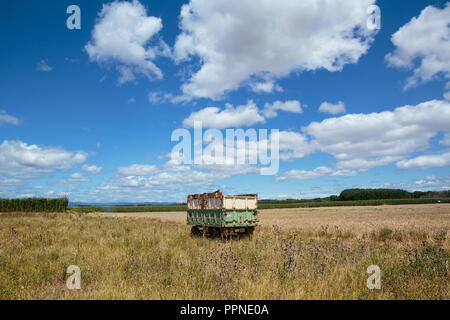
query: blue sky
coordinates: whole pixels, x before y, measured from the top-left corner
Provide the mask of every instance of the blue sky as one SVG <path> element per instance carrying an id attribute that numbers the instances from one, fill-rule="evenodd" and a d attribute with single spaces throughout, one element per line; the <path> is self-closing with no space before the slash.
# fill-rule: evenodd
<path id="1" fill-rule="evenodd" d="M 71 201 L 83 202 L 142 201 L 183 201 L 188 193 L 212 191 L 220 188 L 227 193 L 258 193 L 261 198 L 306 198 L 328 196 L 350 187 L 396 187 L 412 190 L 450 190 L 450 8 L 445 1 L 358 1 L 302 1 L 266 1 L 263 5 L 252 1 L 134 1 L 113 2 L 89 1 L 38 1 L 4 2 L 0 4 L 2 49 L 0 55 L 0 197 L 56 196 L 67 195 Z M 258 166 L 213 167 L 188 165 L 171 160 L 169 154 L 176 143 L 171 141 L 171 133 L 178 128 L 192 129 L 186 119 L 202 120 L 205 128 L 279 129 L 280 133 L 280 165 L 277 175 L 259 175 Z M 81 29 L 69 30 L 66 25 L 67 6 L 77 4 L 81 11 Z M 367 9 L 373 3 L 380 7 L 381 29 L 367 28 Z"/>

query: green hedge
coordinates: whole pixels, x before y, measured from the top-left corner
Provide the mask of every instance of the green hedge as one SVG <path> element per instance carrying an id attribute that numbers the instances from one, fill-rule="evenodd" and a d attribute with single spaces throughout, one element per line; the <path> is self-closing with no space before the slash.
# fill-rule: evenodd
<path id="1" fill-rule="evenodd" d="M 66 212 L 68 204 L 68 199 L 66 198 L 46 199 L 48 198 L 26 198 L 22 199 L 0 199 L 0 212 Z"/>
<path id="2" fill-rule="evenodd" d="M 69 206 L 67 209 L 68 212 L 79 213 L 88 213 L 97 212 L 101 212 L 101 208 L 97 206 Z"/>
<path id="3" fill-rule="evenodd" d="M 413 198 L 413 195 L 409 192 L 405 190 L 399 189 L 367 189 L 355 188 L 353 189 L 347 189 L 342 191 L 339 196 L 339 201 L 364 200 L 373 200 L 394 199 L 408 199 Z"/>

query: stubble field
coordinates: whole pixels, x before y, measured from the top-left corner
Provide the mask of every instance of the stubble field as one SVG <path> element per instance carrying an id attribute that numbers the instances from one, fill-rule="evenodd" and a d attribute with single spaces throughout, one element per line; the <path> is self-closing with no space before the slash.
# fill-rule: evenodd
<path id="1" fill-rule="evenodd" d="M 310 208 L 263 209 L 259 211 L 259 225 L 263 227 L 270 227 L 277 226 L 283 229 L 299 229 L 303 232 L 314 234 L 321 231 L 325 228 L 330 229 L 338 228 L 349 235 L 358 238 L 366 234 L 384 229 L 389 229 L 393 231 L 432 234 L 441 232 L 445 230 L 450 230 L 450 204 L 416 204 L 412 205 L 361 206 Z M 116 217 L 151 218 L 180 223 L 186 223 L 186 212 L 139 212 L 137 213 L 101 213 L 102 215 Z"/>

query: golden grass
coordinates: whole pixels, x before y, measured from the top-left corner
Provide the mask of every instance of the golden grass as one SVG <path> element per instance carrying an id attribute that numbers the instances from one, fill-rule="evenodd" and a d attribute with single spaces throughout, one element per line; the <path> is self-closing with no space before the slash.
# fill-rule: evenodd
<path id="1" fill-rule="evenodd" d="M 223 242 L 217 239 L 193 238 L 189 236 L 189 227 L 184 224 L 155 219 L 129 218 L 71 213 L 57 216 L 39 217 L 0 217 L 0 299 L 392 299 L 449 299 L 450 253 L 444 246 L 449 236 L 443 228 L 432 229 L 423 237 L 407 229 L 399 231 L 368 229 L 357 238 L 338 227 L 320 227 L 308 230 L 265 226 L 259 228 L 253 238 Z M 65 285 L 68 265 L 79 265 L 82 273 L 82 290 L 68 290 Z M 381 269 L 381 290 L 369 290 L 366 286 L 368 265 L 377 264 Z M 445 213 L 441 218 L 443 227 L 448 223 Z"/>

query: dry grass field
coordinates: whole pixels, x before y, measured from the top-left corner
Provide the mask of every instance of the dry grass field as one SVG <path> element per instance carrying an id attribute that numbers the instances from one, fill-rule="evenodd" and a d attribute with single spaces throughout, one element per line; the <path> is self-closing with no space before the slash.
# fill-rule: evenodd
<path id="1" fill-rule="evenodd" d="M 190 236 L 184 213 L 114 214 L 86 214 L 76 213 L 18 216 L 0 216 L 0 299 L 450 299 L 449 205 L 412 205 L 405 206 L 296 209 L 269 210 L 260 212 L 261 225 L 253 237 L 228 241 Z M 68 265 L 78 265 L 81 270 L 81 290 L 69 290 L 66 286 Z M 381 290 L 367 289 L 367 269 L 372 264 L 381 268 Z"/>

